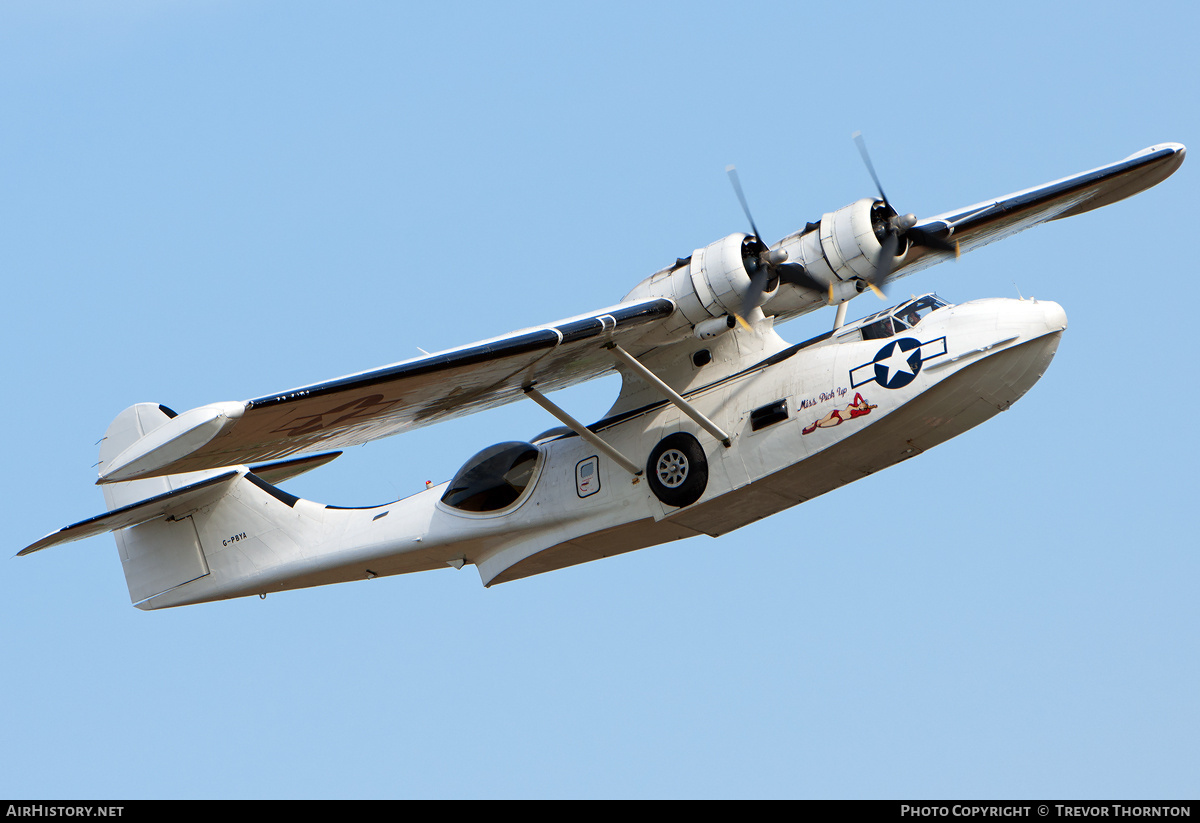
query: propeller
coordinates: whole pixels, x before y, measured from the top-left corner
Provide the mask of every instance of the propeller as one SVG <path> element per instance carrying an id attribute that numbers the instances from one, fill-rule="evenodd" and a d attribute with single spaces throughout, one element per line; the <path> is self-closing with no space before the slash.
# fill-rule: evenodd
<path id="1" fill-rule="evenodd" d="M 857 130 L 852 136 L 880 195 L 882 206 L 873 211 L 872 216 L 877 232 L 881 230 L 887 234 L 881 239 L 881 249 L 876 262 L 873 276 L 866 283 L 879 297 L 884 298 L 883 288 L 891 274 L 902 240 L 914 246 L 922 246 L 936 251 L 951 253 L 958 257 L 960 253 L 958 241 L 952 242 L 916 227 L 917 219 L 913 213 L 900 215 L 890 204 L 871 160 L 861 133 Z"/>
<path id="2" fill-rule="evenodd" d="M 735 318 L 746 328 L 750 329 L 745 317 L 759 305 L 763 294 L 772 280 L 822 291 L 826 287 L 810 275 L 801 263 L 787 263 L 787 252 L 782 249 L 768 249 L 753 219 L 735 167 L 729 164 L 726 170 L 752 230 L 753 240 L 747 240 L 743 247 L 743 259 L 752 283 Z"/>

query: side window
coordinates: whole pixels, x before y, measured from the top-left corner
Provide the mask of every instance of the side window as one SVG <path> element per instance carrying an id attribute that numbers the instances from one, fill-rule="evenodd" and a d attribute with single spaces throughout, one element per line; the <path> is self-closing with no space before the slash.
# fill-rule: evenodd
<path id="1" fill-rule="evenodd" d="M 788 409 L 786 399 L 782 399 L 753 410 L 750 415 L 751 427 L 752 431 L 757 431 L 788 419 Z"/>
<path id="2" fill-rule="evenodd" d="M 891 317 L 887 316 L 862 328 L 862 336 L 863 340 L 884 339 L 893 336 L 894 332 L 893 321 Z"/>
<path id="3" fill-rule="evenodd" d="M 599 461 L 597 456 L 591 456 L 579 462 L 576 466 L 576 489 L 578 498 L 585 498 L 600 491 L 600 481 L 598 469 Z"/>
<path id="4" fill-rule="evenodd" d="M 508 442 L 489 447 L 468 460 L 452 480 L 441 499 L 446 505 L 468 512 L 491 512 L 505 508 L 517 501 L 532 480 L 539 452 L 533 444 L 522 442 Z"/>

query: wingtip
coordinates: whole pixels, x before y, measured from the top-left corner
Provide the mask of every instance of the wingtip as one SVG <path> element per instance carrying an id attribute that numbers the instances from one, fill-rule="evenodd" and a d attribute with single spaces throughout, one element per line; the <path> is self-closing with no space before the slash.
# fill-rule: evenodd
<path id="1" fill-rule="evenodd" d="M 97 482 L 98 485 L 172 473 L 169 469 L 176 462 L 198 450 L 234 425 L 243 416 L 247 403 L 240 401 L 208 404 L 177 415 L 158 428 L 134 441 L 101 469 Z"/>
<path id="2" fill-rule="evenodd" d="M 1162 155 L 1157 159 L 1157 164 L 1166 164 L 1170 170 L 1166 173 L 1167 177 L 1180 166 L 1186 157 L 1186 145 L 1175 142 L 1165 142 L 1150 146 L 1131 155 L 1121 162 L 1127 162 L 1151 155 Z"/>

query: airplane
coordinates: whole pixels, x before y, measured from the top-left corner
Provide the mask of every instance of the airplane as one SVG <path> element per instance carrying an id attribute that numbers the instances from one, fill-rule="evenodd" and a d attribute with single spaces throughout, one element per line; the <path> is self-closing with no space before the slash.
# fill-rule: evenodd
<path id="1" fill-rule="evenodd" d="M 878 190 L 767 246 L 755 225 L 734 168 L 727 169 L 751 230 L 728 235 L 642 280 L 617 305 L 475 343 L 251 400 L 213 403 L 179 413 L 156 403 L 136 403 L 116 416 L 100 445 L 99 478 L 108 512 L 48 534 L 19 552 L 23 556 L 59 544 L 113 531 L 133 605 L 149 610 L 472 564 L 486 587 L 688 537 L 722 535 L 913 457 L 1005 411 L 1044 374 L 1068 322 L 1060 304 L 1032 299 L 981 299 L 953 305 L 930 293 L 847 323 L 848 301 L 867 291 L 882 293 L 889 282 L 1049 220 L 1068 218 L 1124 199 L 1166 180 L 1184 161 L 1184 145 L 1163 143 L 1096 169 L 924 219 L 898 212 L 887 198 L 859 135 L 854 136 Z M 562 424 L 530 439 L 495 443 L 470 458 L 452 479 L 386 505 L 359 508 L 332 507 L 288 494 L 278 484 L 334 460 L 344 448 L 528 398 Z M 585 426 L 546 395 L 615 371 L 622 377 L 618 397 L 601 420 Z M 831 330 L 796 345 L 784 341 L 774 326 L 825 306 L 837 307 Z"/>

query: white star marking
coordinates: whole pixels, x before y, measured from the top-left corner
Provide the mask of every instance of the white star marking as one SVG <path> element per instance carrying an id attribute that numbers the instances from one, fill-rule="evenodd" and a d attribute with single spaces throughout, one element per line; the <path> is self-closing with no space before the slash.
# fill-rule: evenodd
<path id="1" fill-rule="evenodd" d="M 903 351 L 898 344 L 895 344 L 891 355 L 885 360 L 877 361 L 875 365 L 882 366 L 885 370 L 885 377 L 882 382 L 885 386 L 891 383 L 894 376 L 899 373 L 915 375 L 915 371 L 907 361 L 918 349 Z"/>

